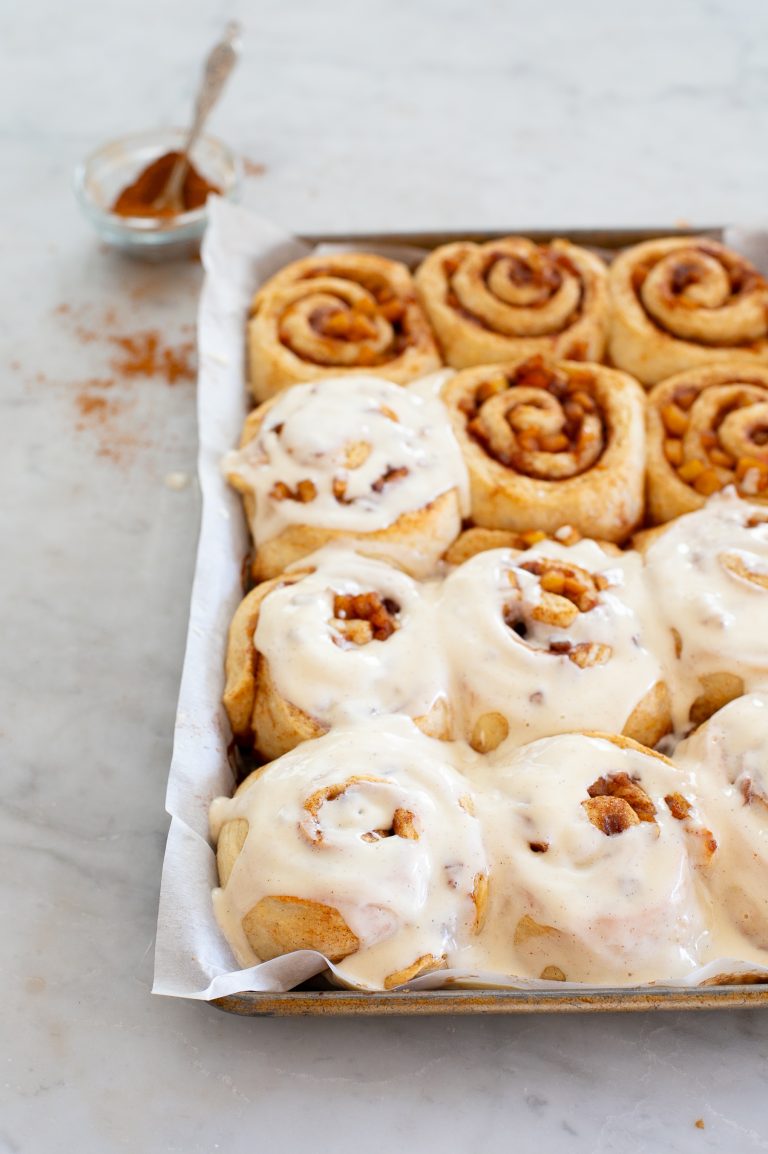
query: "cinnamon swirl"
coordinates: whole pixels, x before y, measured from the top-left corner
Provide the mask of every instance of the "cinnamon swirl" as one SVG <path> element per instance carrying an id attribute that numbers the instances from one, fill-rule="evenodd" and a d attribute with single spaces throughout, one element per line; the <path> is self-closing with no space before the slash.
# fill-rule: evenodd
<path id="1" fill-rule="evenodd" d="M 521 531 L 540 529 L 549 534 L 567 524 L 583 534 L 619 542 L 637 525 L 643 513 L 644 433 L 644 399 L 639 385 L 625 374 L 599 365 L 547 360 L 537 357 L 525 361 L 470 369 L 460 372 L 444 386 L 443 395 L 469 471 L 472 518 L 480 527 Z"/>
<path id="2" fill-rule="evenodd" d="M 415 283 L 449 364 L 458 369 L 542 353 L 569 359 L 596 361 L 603 359 L 607 325 L 607 278 L 605 265 L 597 256 L 563 239 L 539 246 L 524 237 L 508 237 L 481 245 L 463 241 L 442 246 L 429 255 L 416 272 Z"/>
<path id="3" fill-rule="evenodd" d="M 647 421 L 648 425 L 647 468 L 649 513 L 653 522 L 664 522 L 702 507 L 709 496 L 729 485 L 734 485 L 741 496 L 753 501 L 768 501 L 768 366 L 761 368 L 752 363 L 733 359 L 721 364 L 709 365 L 678 374 L 658 384 L 648 395 Z"/>
<path id="4" fill-rule="evenodd" d="M 441 361 L 429 325 L 416 298 L 413 282 L 406 265 L 373 254 L 344 253 L 300 260 L 285 267 L 259 290 L 254 299 L 248 330 L 251 387 L 256 400 L 262 402 L 293 383 L 362 372 L 402 384 L 439 368 Z"/>
<path id="5" fill-rule="evenodd" d="M 613 363 L 649 386 L 684 370 L 731 359 L 735 355 L 755 365 L 768 363 L 768 283 L 742 255 L 707 237 L 676 237 L 648 241 L 621 252 L 610 268 L 611 311 L 609 353 Z"/>

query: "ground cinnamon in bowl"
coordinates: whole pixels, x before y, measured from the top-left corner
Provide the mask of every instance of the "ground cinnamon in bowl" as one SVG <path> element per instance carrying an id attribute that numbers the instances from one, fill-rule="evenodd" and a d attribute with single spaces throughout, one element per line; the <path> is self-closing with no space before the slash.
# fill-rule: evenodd
<path id="1" fill-rule="evenodd" d="M 126 217 L 167 217 L 178 215 L 171 206 L 156 208 L 155 203 L 164 190 L 174 165 L 181 154 L 177 151 L 170 151 L 160 156 L 144 169 L 134 181 L 122 190 L 113 203 L 111 212 Z M 195 210 L 203 206 L 211 193 L 219 194 L 221 189 L 207 180 L 190 161 L 180 194 L 184 212 Z"/>

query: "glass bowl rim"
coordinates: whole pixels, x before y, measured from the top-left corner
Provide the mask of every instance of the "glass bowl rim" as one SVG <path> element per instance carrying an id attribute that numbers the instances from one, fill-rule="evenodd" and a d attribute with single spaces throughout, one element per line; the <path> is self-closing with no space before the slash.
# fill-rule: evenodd
<path id="1" fill-rule="evenodd" d="M 76 165 L 73 176 L 74 189 L 79 201 L 87 213 L 97 222 L 136 237 L 165 235 L 176 239 L 178 234 L 203 222 L 207 212 L 207 203 L 195 208 L 168 218 L 158 217 L 133 217 L 112 212 L 98 204 L 88 191 L 87 181 L 93 167 L 107 151 L 123 145 L 127 152 L 138 149 L 177 135 L 183 140 L 188 130 L 172 126 L 129 133 L 106 141 L 90 152 Z M 241 161 L 239 155 L 219 137 L 206 133 L 200 136 L 199 141 L 212 145 L 222 154 L 224 162 L 231 168 L 231 176 L 227 187 L 222 188 L 220 195 L 227 197 L 237 190 L 241 179 Z"/>

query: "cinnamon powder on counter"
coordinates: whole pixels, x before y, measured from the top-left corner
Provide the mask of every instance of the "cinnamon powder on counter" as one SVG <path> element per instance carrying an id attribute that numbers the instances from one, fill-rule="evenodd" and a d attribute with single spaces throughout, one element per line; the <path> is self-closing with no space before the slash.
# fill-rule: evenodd
<path id="1" fill-rule="evenodd" d="M 81 344 L 103 343 L 108 350 L 108 373 L 93 377 L 77 385 L 73 400 L 77 414 L 75 429 L 95 435 L 97 442 L 96 454 L 124 465 L 142 448 L 149 444 L 148 437 L 128 416 L 136 401 L 135 386 L 139 380 L 157 380 L 169 386 L 194 382 L 197 370 L 195 341 L 191 337 L 173 342 L 167 340 L 159 329 L 122 330 L 115 308 L 108 308 L 102 313 L 97 323 L 81 323 L 82 312 L 72 317 L 74 335 Z M 60 305 L 54 311 L 57 316 L 68 318 L 72 311 L 69 305 Z M 193 326 L 183 325 L 182 332 L 194 333 Z"/>
<path id="2" fill-rule="evenodd" d="M 111 362 L 113 369 L 122 377 L 162 377 L 167 384 L 172 385 L 179 381 L 192 381 L 195 377 L 195 344 L 192 340 L 173 345 L 164 344 L 158 330 L 148 330 L 134 334 L 109 337 L 110 342 L 119 348 L 120 352 Z"/>

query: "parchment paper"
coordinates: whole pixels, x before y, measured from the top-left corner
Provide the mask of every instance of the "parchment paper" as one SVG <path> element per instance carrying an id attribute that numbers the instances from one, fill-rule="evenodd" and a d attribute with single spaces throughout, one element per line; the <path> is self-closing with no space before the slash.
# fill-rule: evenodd
<path id="1" fill-rule="evenodd" d="M 216 923 L 210 893 L 217 884 L 215 857 L 208 839 L 208 809 L 213 797 L 231 794 L 234 783 L 226 752 L 232 735 L 221 703 L 226 637 L 230 620 L 242 596 L 241 564 L 249 543 L 239 496 L 228 487 L 219 469 L 222 456 L 238 442 L 248 403 L 245 379 L 245 327 L 250 302 L 257 287 L 286 263 L 309 254 L 310 248 L 277 226 L 216 197 L 209 202 L 210 220 L 203 247 L 205 278 L 198 315 L 199 370 L 198 391 L 199 452 L 198 465 L 202 499 L 202 518 L 166 803 L 171 819 L 163 868 L 155 953 L 154 993 L 205 1000 L 247 991 L 281 992 L 330 967 L 326 959 L 313 951 L 303 951 L 240 971 Z M 443 971 L 410 982 L 410 988 L 439 988 L 449 979 L 498 988 L 551 988 L 551 983 L 490 974 Z M 768 273 L 768 232 L 726 230 L 725 241 L 743 252 Z M 755 964 L 722 958 L 684 978 L 656 985 L 692 986 L 719 973 L 756 972 Z M 414 265 L 424 253 L 418 249 L 384 245 L 368 248 Z M 583 984 L 558 982 L 556 989 L 584 988 Z M 349 245 L 324 245 L 317 251 L 342 250 Z"/>

